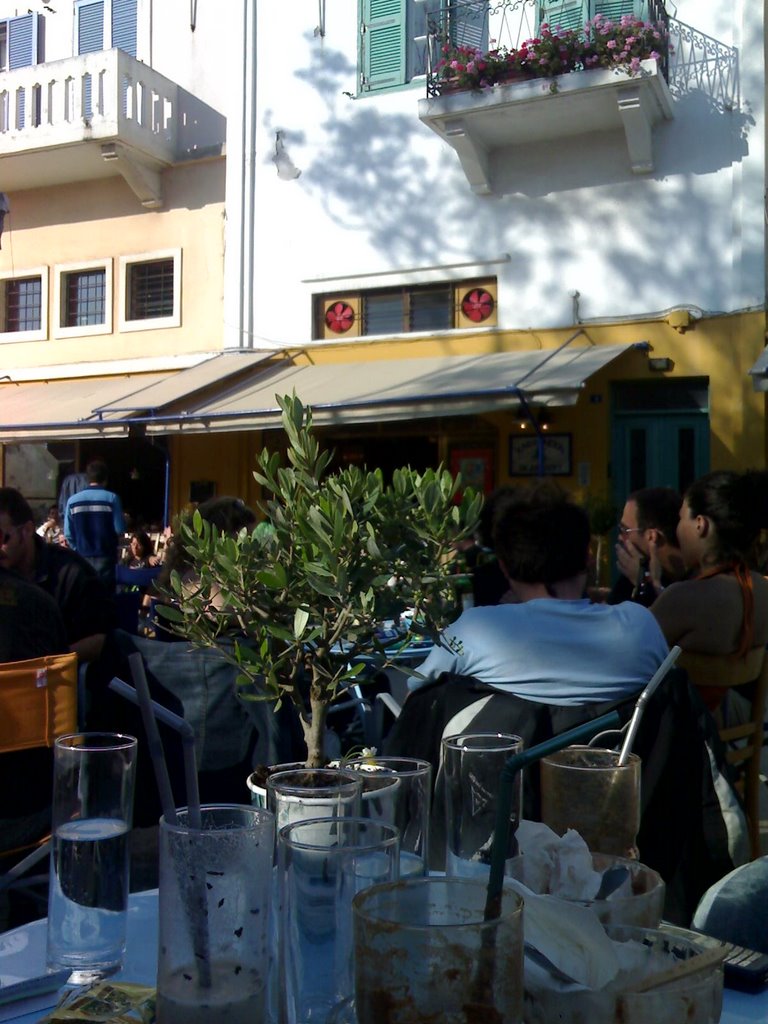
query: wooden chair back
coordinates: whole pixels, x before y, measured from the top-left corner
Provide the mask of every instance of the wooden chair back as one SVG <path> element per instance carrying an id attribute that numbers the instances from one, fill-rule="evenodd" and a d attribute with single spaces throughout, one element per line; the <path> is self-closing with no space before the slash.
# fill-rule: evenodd
<path id="1" fill-rule="evenodd" d="M 57 736 L 78 731 L 78 671 L 76 654 L 69 653 L 0 664 L 0 753 L 4 753 L 52 746 Z"/>
<path id="2" fill-rule="evenodd" d="M 743 659 L 730 655 L 720 655 L 682 652 L 676 664 L 687 671 L 690 681 L 700 687 L 731 688 L 755 681 L 749 720 L 743 724 L 722 727 L 719 731 L 720 737 L 727 746 L 727 762 L 740 768 L 744 803 L 747 816 L 752 860 L 760 856 L 760 814 L 759 809 L 760 783 L 760 763 L 765 727 L 765 709 L 768 696 L 768 659 L 765 648 L 755 648 Z"/>

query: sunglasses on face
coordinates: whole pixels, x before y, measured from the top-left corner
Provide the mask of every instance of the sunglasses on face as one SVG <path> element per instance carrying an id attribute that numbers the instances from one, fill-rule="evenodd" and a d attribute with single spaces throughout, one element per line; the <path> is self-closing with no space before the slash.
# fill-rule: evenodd
<path id="1" fill-rule="evenodd" d="M 0 539 L 3 545 L 7 545 L 14 533 L 18 533 L 22 526 L 15 525 L 11 527 L 9 532 L 4 531 L 0 533 Z"/>
<path id="2" fill-rule="evenodd" d="M 618 530 L 619 534 L 623 537 L 627 536 L 632 533 L 637 532 L 644 532 L 643 528 L 632 528 L 628 527 L 622 523 L 618 524 Z"/>

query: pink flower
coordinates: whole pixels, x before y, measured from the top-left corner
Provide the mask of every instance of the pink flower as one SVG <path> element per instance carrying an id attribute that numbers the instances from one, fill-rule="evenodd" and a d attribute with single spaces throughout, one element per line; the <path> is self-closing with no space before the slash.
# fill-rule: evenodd
<path id="1" fill-rule="evenodd" d="M 617 45 L 616 40 L 612 39 L 607 41 L 606 46 L 609 49 L 615 49 Z"/>
<path id="2" fill-rule="evenodd" d="M 632 72 L 637 72 L 640 67 L 640 58 L 634 57 L 630 62 L 630 68 Z"/>
<path id="3" fill-rule="evenodd" d="M 656 51 L 651 51 L 650 56 L 649 54 L 650 59 L 652 59 L 658 61 L 661 59 L 661 55 Z"/>

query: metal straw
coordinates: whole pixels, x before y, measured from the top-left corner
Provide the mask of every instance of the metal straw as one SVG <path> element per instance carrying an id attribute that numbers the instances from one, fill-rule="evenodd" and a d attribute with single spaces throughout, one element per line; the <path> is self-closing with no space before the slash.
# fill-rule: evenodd
<path id="1" fill-rule="evenodd" d="M 602 730 L 615 728 L 620 722 L 619 713 L 613 711 L 551 738 L 529 749 L 513 755 L 507 761 L 501 773 L 496 822 L 491 850 L 491 861 L 484 917 L 485 921 L 499 918 L 501 910 L 503 881 L 509 838 L 514 778 L 517 772 L 546 756 L 572 744 L 587 741 L 594 735 Z"/>
<path id="2" fill-rule="evenodd" d="M 621 749 L 617 764 L 618 767 L 626 766 L 635 737 L 646 705 L 652 695 L 674 665 L 681 651 L 680 646 L 673 646 L 653 677 L 640 695 L 634 709 Z"/>

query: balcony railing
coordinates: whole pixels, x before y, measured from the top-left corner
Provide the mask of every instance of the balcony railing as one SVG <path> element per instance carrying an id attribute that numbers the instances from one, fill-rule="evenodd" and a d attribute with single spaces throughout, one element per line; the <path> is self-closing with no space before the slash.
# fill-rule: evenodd
<path id="1" fill-rule="evenodd" d="M 602 12 L 607 20 L 618 20 L 618 16 L 611 17 L 608 12 L 617 5 L 602 0 L 455 0 L 427 7 L 426 18 L 427 96 L 439 96 L 443 87 L 439 71 L 444 47 L 468 47 L 484 53 L 493 50 L 519 50 L 523 42 L 536 36 L 542 23 L 547 23 L 553 31 L 560 29 L 582 31 L 587 21 Z M 621 6 L 623 13 L 628 13 L 662 28 L 666 37 L 669 31 L 669 18 L 662 0 L 630 0 Z M 664 78 L 668 77 L 667 54 L 665 49 L 658 66 Z"/>
<path id="2" fill-rule="evenodd" d="M 154 161 L 169 164 L 176 158 L 178 117 L 177 112 L 178 89 L 175 84 L 122 51 L 114 49 L 19 69 L 0 75 L 0 157 L 90 140 L 115 140 L 146 155 Z"/>

